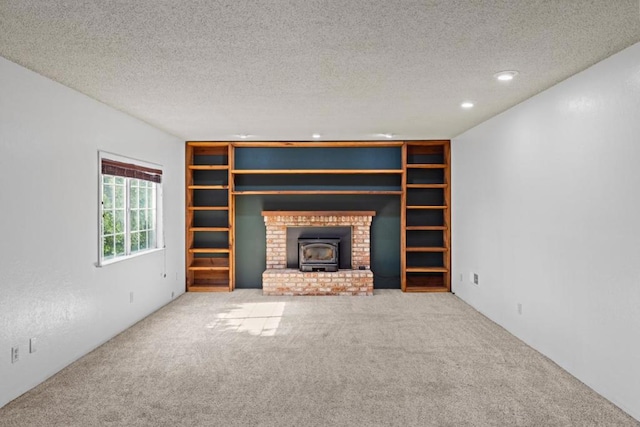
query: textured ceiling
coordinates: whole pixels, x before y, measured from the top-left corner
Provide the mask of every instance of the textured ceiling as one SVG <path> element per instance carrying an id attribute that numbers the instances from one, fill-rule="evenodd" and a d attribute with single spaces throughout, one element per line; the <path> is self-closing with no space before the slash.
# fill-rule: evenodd
<path id="1" fill-rule="evenodd" d="M 187 140 L 236 140 L 242 132 L 260 140 L 309 140 L 315 131 L 327 140 L 376 139 L 378 133 L 394 133 L 394 139 L 450 138 L 640 40 L 640 9 L 639 0 L 513 0 L 491 1 L 455 0 L 433 1 L 403 0 L 41 0 L 0 0 L 0 55 L 8 59 Z M 516 80 L 505 84 L 492 79 L 495 72 L 514 69 L 520 72 Z M 464 111 L 459 104 L 466 99 L 475 102 L 476 108 Z"/>

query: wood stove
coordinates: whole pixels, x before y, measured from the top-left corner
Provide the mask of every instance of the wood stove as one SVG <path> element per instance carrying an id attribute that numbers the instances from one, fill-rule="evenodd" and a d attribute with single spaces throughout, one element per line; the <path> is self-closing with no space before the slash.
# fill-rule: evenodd
<path id="1" fill-rule="evenodd" d="M 298 258 L 300 271 L 305 272 L 334 272 L 338 271 L 339 251 L 340 238 L 324 238 L 302 238 L 298 239 Z"/>

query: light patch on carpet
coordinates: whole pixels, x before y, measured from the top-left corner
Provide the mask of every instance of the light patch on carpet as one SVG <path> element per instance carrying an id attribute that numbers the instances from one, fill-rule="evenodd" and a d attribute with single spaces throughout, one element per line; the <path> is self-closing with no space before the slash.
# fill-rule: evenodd
<path id="1" fill-rule="evenodd" d="M 266 337 L 275 336 L 284 312 L 286 302 L 259 302 L 257 303 L 246 303 L 238 304 L 227 312 L 223 312 L 216 315 L 217 321 L 206 326 L 211 329 L 220 328 L 226 331 L 234 331 L 242 333 L 248 333 L 255 336 L 262 336 Z"/>

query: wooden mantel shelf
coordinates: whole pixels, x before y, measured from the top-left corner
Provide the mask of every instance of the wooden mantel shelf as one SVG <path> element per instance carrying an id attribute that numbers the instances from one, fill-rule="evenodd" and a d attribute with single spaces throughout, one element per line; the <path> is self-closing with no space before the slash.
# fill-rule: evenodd
<path id="1" fill-rule="evenodd" d="M 373 216 L 377 215 L 375 211 L 262 211 L 262 216 Z"/>

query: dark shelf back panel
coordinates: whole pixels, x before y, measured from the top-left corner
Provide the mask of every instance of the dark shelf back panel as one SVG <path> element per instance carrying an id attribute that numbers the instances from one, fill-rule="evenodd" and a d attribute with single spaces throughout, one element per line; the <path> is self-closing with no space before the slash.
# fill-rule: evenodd
<path id="1" fill-rule="evenodd" d="M 229 248 L 228 237 L 228 232 L 194 232 L 194 248 Z"/>
<path id="2" fill-rule="evenodd" d="M 412 205 L 435 206 L 441 206 L 445 204 L 444 192 L 443 189 L 409 189 L 407 192 L 407 205 L 412 206 Z"/>
<path id="3" fill-rule="evenodd" d="M 425 253 L 409 252 L 406 259 L 408 267 L 440 267 L 444 265 L 444 257 L 443 253 Z"/>
<path id="4" fill-rule="evenodd" d="M 228 170 L 193 170 L 193 180 L 194 184 L 201 185 L 228 185 Z"/>
<path id="5" fill-rule="evenodd" d="M 445 159 L 443 153 L 437 154 L 413 154 L 409 153 L 407 157 L 407 164 L 426 164 L 430 163 L 435 164 L 443 164 Z"/>
<path id="6" fill-rule="evenodd" d="M 277 148 L 237 147 L 235 151 L 235 169 L 400 169 L 402 165 L 401 152 L 400 147 L 364 147 L 334 148 L 329 147 L 315 148 L 292 147 L 286 148 Z"/>
<path id="7" fill-rule="evenodd" d="M 193 214 L 194 215 L 193 224 L 194 227 L 228 227 L 229 223 L 228 216 L 228 211 L 194 211 Z"/>
<path id="8" fill-rule="evenodd" d="M 441 226 L 445 225 L 444 220 L 444 215 L 443 211 L 439 210 L 408 210 L 406 216 L 406 226 Z"/>
<path id="9" fill-rule="evenodd" d="M 219 166 L 228 164 L 228 156 L 224 155 L 194 155 L 193 161 L 193 165 L 217 165 Z"/>
<path id="10" fill-rule="evenodd" d="M 370 191 L 401 191 L 401 177 L 397 175 L 376 174 L 352 175 L 333 175 L 305 174 L 303 175 L 236 175 L 235 180 L 235 187 L 236 191 L 287 190 L 347 190 Z"/>
<path id="11" fill-rule="evenodd" d="M 443 237 L 443 233 L 440 231 L 407 231 L 406 241 L 407 243 L 407 247 L 443 247 L 444 243 Z"/>
<path id="12" fill-rule="evenodd" d="M 214 206 L 228 206 L 228 190 L 189 190 L 193 192 L 193 206 L 199 207 Z"/>
<path id="13" fill-rule="evenodd" d="M 407 169 L 407 184 L 441 184 L 445 183 L 445 174 L 443 169 Z"/>

